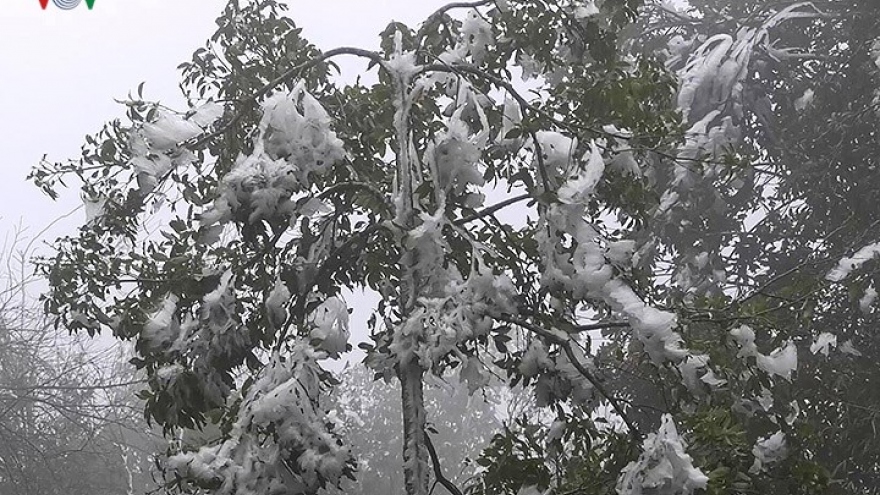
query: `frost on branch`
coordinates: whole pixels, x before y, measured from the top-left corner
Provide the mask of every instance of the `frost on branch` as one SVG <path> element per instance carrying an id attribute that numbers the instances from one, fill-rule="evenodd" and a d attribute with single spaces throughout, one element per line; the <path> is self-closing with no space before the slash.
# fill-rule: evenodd
<path id="1" fill-rule="evenodd" d="M 327 355 L 315 351 L 306 343 L 298 343 L 287 357 L 275 354 L 244 397 L 238 419 L 233 425 L 228 438 L 215 445 L 204 446 L 196 451 L 179 453 L 170 457 L 166 465 L 171 471 L 201 487 L 209 487 L 215 495 L 233 495 L 315 493 L 321 488 L 338 482 L 343 475 L 351 475 L 353 464 L 349 448 L 342 443 L 333 430 L 333 424 L 320 400 L 326 373 L 316 362 Z"/>
<path id="2" fill-rule="evenodd" d="M 709 478 L 693 465 L 691 457 L 685 452 L 687 445 L 679 435 L 670 415 L 664 414 L 661 419 L 661 425 L 658 432 L 649 434 L 643 443 L 642 452 L 638 459 L 625 467 L 617 483 L 617 494 L 622 495 L 689 495 L 697 489 L 705 488 Z"/>
<path id="3" fill-rule="evenodd" d="M 447 283 L 435 297 L 421 297 L 412 313 L 395 332 L 394 341 L 391 348 L 396 360 L 401 362 L 415 356 L 423 368 L 439 373 L 442 359 L 452 352 L 461 361 L 473 367 L 480 366 L 476 360 L 471 361 L 460 351 L 459 346 L 489 333 L 494 322 L 485 313 L 492 311 L 503 313 L 515 313 L 514 297 L 517 292 L 512 280 L 505 275 L 497 275 L 476 269 L 469 274 L 468 278 L 462 279 L 454 268 L 449 268 L 444 274 Z M 470 369 L 469 373 L 472 378 L 478 369 Z"/>

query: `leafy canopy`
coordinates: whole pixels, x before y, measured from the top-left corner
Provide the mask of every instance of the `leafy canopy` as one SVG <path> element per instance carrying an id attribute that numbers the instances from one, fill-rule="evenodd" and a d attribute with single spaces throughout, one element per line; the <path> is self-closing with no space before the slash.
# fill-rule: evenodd
<path id="1" fill-rule="evenodd" d="M 790 385 L 812 336 L 790 325 L 828 307 L 834 288 L 824 275 L 847 250 L 841 244 L 827 248 L 829 265 L 805 272 L 811 254 L 789 248 L 799 231 L 779 230 L 779 222 L 822 193 L 795 181 L 778 154 L 755 92 L 785 78 L 755 72 L 799 48 L 778 45 L 792 29 L 823 29 L 833 16 L 810 3 L 786 2 L 735 13 L 708 2 L 685 9 L 633 0 L 543 1 L 488 0 L 446 5 L 415 29 L 394 22 L 382 33 L 380 51 L 344 47 L 323 52 L 312 46 L 274 0 L 231 1 L 218 21 L 218 31 L 181 69 L 188 108 L 178 111 L 135 97 L 126 102 L 127 115 L 88 139 L 81 159 L 35 168 L 31 178 L 50 195 L 69 175 L 78 179 L 92 215 L 76 234 L 56 242 L 57 255 L 41 264 L 53 287 L 44 302 L 59 326 L 92 334 L 103 331 L 136 342 L 135 365 L 147 372 L 146 414 L 169 431 L 215 425 L 221 434 L 201 445 L 183 444 L 166 458 L 168 487 L 226 494 L 316 492 L 354 474 L 354 460 L 322 397 L 337 382 L 324 364 L 351 349 L 346 294 L 362 288 L 377 293 L 365 363 L 377 377 L 400 382 L 403 419 L 403 473 L 407 494 L 428 494 L 431 479 L 456 493 L 434 453 L 423 392 L 424 380 L 457 374 L 473 393 L 489 385 L 492 375 L 510 387 L 523 386 L 552 418 L 549 428 L 524 418 L 497 435 L 479 460 L 485 473 L 468 487 L 472 493 L 514 493 L 555 488 L 593 493 L 727 493 L 796 484 L 799 490 L 823 490 L 830 481 L 799 412 L 813 405 Z M 368 59 L 374 83 L 341 83 L 334 60 L 347 55 Z M 790 276 L 797 281 L 784 291 L 768 292 L 769 286 Z M 830 232 L 803 240 L 802 249 L 815 248 Z"/>

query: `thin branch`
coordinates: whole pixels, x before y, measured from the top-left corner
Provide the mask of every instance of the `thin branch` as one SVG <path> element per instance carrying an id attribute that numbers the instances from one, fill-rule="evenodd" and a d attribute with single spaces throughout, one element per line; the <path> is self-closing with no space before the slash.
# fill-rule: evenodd
<path id="1" fill-rule="evenodd" d="M 479 211 L 472 215 L 458 220 L 453 223 L 457 226 L 460 226 L 493 214 L 498 211 L 508 206 L 531 198 L 530 194 L 523 194 L 508 199 Z"/>
<path id="2" fill-rule="evenodd" d="M 455 2 L 449 3 L 441 7 L 427 17 L 427 19 L 423 22 L 423 26 L 428 25 L 436 19 L 441 17 L 450 10 L 461 8 L 475 8 L 488 5 L 495 2 L 497 0 L 477 0 L 479 1 L 465 2 Z"/>
<path id="3" fill-rule="evenodd" d="M 600 330 L 612 328 L 629 328 L 631 325 L 627 322 L 603 322 L 605 323 L 600 323 L 580 325 L 575 326 L 567 333 L 576 333 L 595 330 Z"/>
<path id="4" fill-rule="evenodd" d="M 600 394 L 607 399 L 617 414 L 622 418 L 628 429 L 634 443 L 639 443 L 643 436 L 623 408 L 618 399 L 609 393 L 598 379 L 588 370 L 584 367 L 575 354 L 568 339 L 564 339 L 551 331 L 527 321 L 510 315 L 491 312 L 487 315 L 497 320 L 513 324 L 539 335 L 561 347 L 572 364 L 582 376 L 587 379 Z"/>
<path id="5" fill-rule="evenodd" d="M 455 495 L 463 495 L 456 485 L 446 478 L 443 474 L 437 453 L 428 433 L 426 431 L 424 434 L 426 446 L 428 450 L 431 459 L 436 480 L 438 482 L 445 487 L 450 494 Z"/>
<path id="6" fill-rule="evenodd" d="M 47 390 L 79 391 L 98 390 L 127 387 L 132 385 L 136 385 L 146 383 L 146 380 L 135 380 L 126 382 L 97 385 L 69 386 L 35 385 L 31 386 L 13 387 L 4 386 L 0 385 L 0 390 L 11 391 L 24 391 Z"/>

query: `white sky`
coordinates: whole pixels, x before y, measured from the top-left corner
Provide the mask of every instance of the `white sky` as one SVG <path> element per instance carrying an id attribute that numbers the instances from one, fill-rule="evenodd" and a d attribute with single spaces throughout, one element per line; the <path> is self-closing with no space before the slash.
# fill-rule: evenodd
<path id="1" fill-rule="evenodd" d="M 20 223 L 31 237 L 55 220 L 82 205 L 77 190 L 63 192 L 60 200 L 55 203 L 24 178 L 45 153 L 54 162 L 78 156 L 86 134 L 97 132 L 104 122 L 124 115 L 123 107 L 113 101 L 124 98 L 145 80 L 144 97 L 179 109 L 183 103 L 178 86 L 179 74 L 176 68 L 213 33 L 216 20 L 227 0 L 96 0 L 94 10 L 88 10 L 84 2 L 72 11 L 62 11 L 51 4 L 44 12 L 37 0 L 0 0 L 0 150 L 3 154 L 0 177 L 0 246 Z M 289 15 L 303 30 L 303 35 L 323 50 L 343 45 L 378 48 L 378 33 L 393 19 L 414 26 L 446 1 L 433 0 L 288 0 Z M 82 208 L 43 235 L 47 242 L 60 235 L 71 234 L 84 219 Z M 342 66 L 357 71 L 360 64 Z"/>

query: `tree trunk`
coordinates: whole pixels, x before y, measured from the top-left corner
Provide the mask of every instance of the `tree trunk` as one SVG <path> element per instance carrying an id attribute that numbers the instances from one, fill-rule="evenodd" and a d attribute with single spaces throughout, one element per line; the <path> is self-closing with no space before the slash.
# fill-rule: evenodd
<path id="1" fill-rule="evenodd" d="M 404 428 L 403 448 L 404 478 L 406 495 L 429 495 L 429 460 L 425 437 L 426 413 L 423 392 L 423 370 L 414 356 L 397 365 L 397 372 L 401 385 L 402 409 Z M 395 79 L 395 108 L 394 123 L 396 139 L 396 194 L 400 196 L 400 201 L 396 203 L 397 220 L 407 232 L 416 227 L 416 204 L 414 193 L 418 185 L 414 183 L 414 169 L 418 167 L 418 160 L 412 147 L 410 131 L 408 123 L 412 104 L 410 91 L 411 73 L 396 73 L 392 68 L 388 71 Z M 418 252 L 405 252 L 400 261 L 404 269 L 399 295 L 398 305 L 403 323 L 411 315 L 417 300 L 422 276 L 417 268 Z M 400 52 L 401 36 L 399 32 L 395 38 L 396 50 Z M 410 337 L 418 340 L 417 336 Z"/>
<path id="2" fill-rule="evenodd" d="M 403 449 L 404 475 L 405 488 L 407 495 L 427 495 L 429 479 L 428 466 L 428 455 L 425 438 L 426 413 L 423 393 L 422 368 L 414 361 L 399 370 L 398 374 L 401 385 L 402 408 L 404 429 Z"/>

